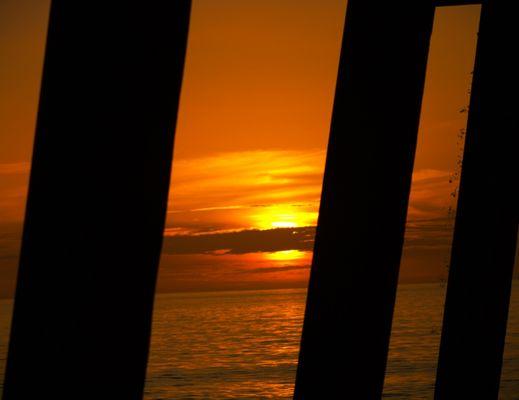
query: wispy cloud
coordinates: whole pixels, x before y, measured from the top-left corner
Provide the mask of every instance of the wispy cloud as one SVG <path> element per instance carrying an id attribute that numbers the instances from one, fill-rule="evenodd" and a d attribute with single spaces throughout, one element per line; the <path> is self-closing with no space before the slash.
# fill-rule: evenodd
<path id="1" fill-rule="evenodd" d="M 264 229 L 280 226 L 285 222 L 294 226 L 313 225 L 316 220 L 321 188 L 325 156 L 325 150 L 296 151 L 274 150 L 250 151 L 222 153 L 200 158 L 174 160 L 168 211 L 168 229 L 176 229 L 176 233 L 206 233 L 217 230 Z"/>
<path id="2" fill-rule="evenodd" d="M 262 150 L 256 151 L 222 153 L 202 158 L 175 160 L 172 176 L 170 198 L 173 210 L 206 209 L 210 207 L 231 207 L 266 203 L 271 205 L 271 199 L 302 202 L 301 196 L 314 200 L 319 198 L 325 155 L 324 151 L 307 151 Z"/>
<path id="3" fill-rule="evenodd" d="M 412 182 L 411 193 L 409 205 L 408 220 L 410 221 L 422 219 L 428 219 L 447 218 L 453 213 L 449 213 L 449 208 L 453 209 L 456 203 L 453 194 L 457 186 L 457 182 L 453 181 L 449 172 L 440 170 L 424 169 L 414 172 Z"/>
<path id="4" fill-rule="evenodd" d="M 0 163 L 0 175 L 10 175 L 27 174 L 30 170 L 30 163 L 28 162 L 19 162 L 15 163 Z"/>
<path id="5" fill-rule="evenodd" d="M 30 163 L 22 162 L 16 163 L 0 163 L 0 221 L 17 221 L 21 223 L 23 216 L 27 191 L 28 180 L 30 168 Z"/>

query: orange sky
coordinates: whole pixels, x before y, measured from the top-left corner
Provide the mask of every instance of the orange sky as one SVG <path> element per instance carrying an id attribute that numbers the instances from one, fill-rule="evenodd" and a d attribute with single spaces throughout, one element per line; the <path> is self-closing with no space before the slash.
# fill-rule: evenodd
<path id="1" fill-rule="evenodd" d="M 346 3 L 342 0 L 313 1 L 277 0 L 194 0 L 174 155 L 174 162 L 165 240 L 159 280 L 159 291 L 306 286 L 319 200 Z M 437 280 L 445 273 L 450 237 L 448 207 L 454 204 L 451 194 L 457 182 L 448 183 L 456 168 L 459 152 L 458 133 L 464 126 L 467 114 L 459 112 L 467 105 L 480 7 L 445 7 L 437 12 L 431 48 L 417 154 L 402 275 L 403 280 Z M 0 59 L 5 60 L 0 67 L 0 297 L 12 294 L 33 136 L 49 0 L 4 0 L 0 5 Z"/>

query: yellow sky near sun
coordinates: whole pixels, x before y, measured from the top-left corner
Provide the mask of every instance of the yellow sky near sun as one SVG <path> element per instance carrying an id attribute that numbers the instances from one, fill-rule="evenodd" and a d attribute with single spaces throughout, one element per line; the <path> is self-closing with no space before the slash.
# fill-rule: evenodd
<path id="1" fill-rule="evenodd" d="M 325 151 L 252 150 L 248 151 L 220 153 L 201 158 L 176 159 L 172 176 L 168 219 L 171 223 L 166 230 L 167 234 L 210 232 L 215 230 L 266 229 L 281 227 L 292 227 L 311 226 L 316 224 L 325 155 Z"/>
<path id="2" fill-rule="evenodd" d="M 197 253 L 163 253 L 159 290 L 183 290 L 305 285 L 311 256 L 307 231 L 300 229 L 316 223 L 346 4 L 346 0 L 220 0 L 194 0 L 175 143 L 173 170 L 165 236 L 186 237 L 212 235 L 206 252 L 197 241 Z M 437 11 L 431 47 L 411 200 L 407 265 L 404 261 L 403 275 L 411 280 L 434 279 L 443 272 L 443 257 L 449 242 L 446 218 L 453 188 L 448 179 L 455 170 L 459 151 L 458 132 L 464 127 L 466 114 L 458 112 L 467 105 L 480 7 L 448 7 Z M 31 153 L 49 0 L 4 0 L 0 5 L 0 59 L 9 61 L 0 63 L 0 242 L 1 260 L 0 271 L 0 291 L 7 293 L 13 285 Z M 245 238 L 235 238 L 234 247 L 221 242 L 227 232 L 263 230 L 269 233 L 243 253 Z M 275 228 L 295 231 L 281 247 Z"/>

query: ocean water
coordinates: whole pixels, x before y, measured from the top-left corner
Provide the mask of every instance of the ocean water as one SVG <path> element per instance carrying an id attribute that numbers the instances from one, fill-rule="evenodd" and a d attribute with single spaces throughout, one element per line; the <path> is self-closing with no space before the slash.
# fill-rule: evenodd
<path id="1" fill-rule="evenodd" d="M 152 341 L 145 393 L 145 400 L 189 399 L 291 399 L 293 390 L 306 292 L 300 288 L 286 290 L 161 294 L 156 298 Z M 440 334 L 444 289 L 438 284 L 401 285 L 398 292 L 384 393 L 384 398 L 399 399 L 432 399 L 435 371 Z M 514 282 L 501 387 L 500 400 L 519 399 L 519 282 Z M 0 371 L 3 370 L 12 302 L 0 299 Z"/>
<path id="2" fill-rule="evenodd" d="M 152 341 L 145 393 L 145 399 L 288 399 L 292 395 L 305 302 L 306 290 L 286 290 L 223 292 L 188 294 L 177 294 L 158 296 L 156 303 Z"/>
<path id="3" fill-rule="evenodd" d="M 293 391 L 306 294 L 306 289 L 158 295 L 156 303 L 152 342 L 145 395 L 146 400 L 188 399 L 290 399 Z M 383 399 L 432 399 L 445 291 L 439 284 L 421 284 L 417 285 L 399 285 Z M 519 399 L 519 281 L 514 285 L 502 380 L 500 400 Z"/>

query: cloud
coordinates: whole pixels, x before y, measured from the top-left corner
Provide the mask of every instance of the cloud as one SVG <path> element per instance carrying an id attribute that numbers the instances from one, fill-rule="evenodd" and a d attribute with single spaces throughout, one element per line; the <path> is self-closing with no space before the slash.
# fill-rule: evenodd
<path id="1" fill-rule="evenodd" d="M 451 174 L 446 171 L 426 169 L 422 169 L 414 172 L 413 176 L 409 206 L 409 215 L 408 220 L 447 218 L 454 213 L 449 213 L 449 208 L 454 209 L 456 204 L 454 195 L 458 182 L 453 180 Z"/>
<path id="2" fill-rule="evenodd" d="M 7 221 L 12 222 L 16 221 L 21 222 L 23 218 L 30 166 L 30 163 L 21 162 L 19 163 L 0 163 L 0 221 L 5 222 Z"/>
<path id="3" fill-rule="evenodd" d="M 319 161 L 325 154 L 293 152 L 264 152 L 258 151 L 189 161 L 182 167 L 178 166 L 178 174 L 185 167 L 185 176 L 178 180 L 180 189 L 178 197 L 187 196 L 180 204 L 188 204 L 188 194 L 195 196 L 196 207 L 171 206 L 178 212 L 171 214 L 163 249 L 164 254 L 171 257 L 169 265 L 176 265 L 180 257 L 187 257 L 184 262 L 194 267 L 182 269 L 182 279 L 188 279 L 189 274 L 195 274 L 193 268 L 197 266 L 197 274 L 201 274 L 201 260 L 208 264 L 203 269 L 203 275 L 226 280 L 232 274 L 243 277 L 248 273 L 255 275 L 261 273 L 266 274 L 271 270 L 280 272 L 279 268 L 287 268 L 286 273 L 297 272 L 300 265 L 288 265 L 266 261 L 258 266 L 257 258 L 251 258 L 248 254 L 293 250 L 312 252 L 315 228 L 310 224 L 274 229 L 266 229 L 261 225 L 262 220 L 269 222 L 293 215 L 317 213 L 322 178 Z M 430 276 L 429 271 L 437 275 L 444 272 L 450 252 L 456 198 L 451 196 L 457 185 L 448 171 L 429 169 L 422 169 L 414 172 L 404 247 L 403 272 L 402 276 L 404 280 L 419 273 L 421 277 Z M 307 191 L 314 197 L 300 198 L 291 194 L 283 199 L 291 203 L 277 204 L 268 191 L 279 189 L 292 183 L 307 186 Z M 218 177 L 227 159 L 232 166 L 231 171 L 236 171 L 237 184 L 234 196 L 226 197 L 234 183 L 228 176 Z M 198 185 L 198 174 L 216 176 L 207 189 L 203 183 Z M 219 185 L 223 185 L 223 198 L 219 198 Z M 175 186 L 172 190 L 173 204 L 175 197 Z M 243 258 L 228 258 L 232 255 Z M 246 225 L 249 221 L 253 229 Z M 279 185 L 278 179 L 284 183 Z"/>
<path id="4" fill-rule="evenodd" d="M 309 266 L 307 265 L 284 265 L 286 266 L 272 267 L 263 267 L 250 269 L 244 272 L 247 272 L 245 273 L 262 274 L 275 272 L 276 273 L 280 272 L 299 271 L 304 271 L 308 270 Z"/>
<path id="5" fill-rule="evenodd" d="M 199 158 L 175 159 L 172 174 L 167 224 L 168 228 L 184 228 L 183 233 L 201 233 L 207 227 L 217 230 L 263 229 L 275 226 L 266 226 L 265 215 L 268 211 L 259 212 L 260 207 L 277 207 L 271 210 L 271 214 L 276 213 L 280 208 L 299 207 L 298 211 L 293 208 L 290 213 L 299 215 L 297 226 L 314 225 L 320 197 L 325 156 L 325 150 L 290 151 L 284 150 L 259 150 L 257 151 L 227 152 Z"/>
<path id="6" fill-rule="evenodd" d="M 14 292 L 17 273 L 19 256 L 21 241 L 22 228 L 21 224 L 15 223 L 4 223 L 0 225 L 0 298 L 7 298 L 13 296 Z"/>
<path id="7" fill-rule="evenodd" d="M 240 254 L 260 252 L 273 252 L 289 250 L 311 251 L 313 248 L 313 240 L 315 232 L 315 227 L 304 227 L 302 228 L 281 228 L 265 230 L 245 230 L 233 232 L 193 235 L 183 235 L 165 236 L 163 246 L 163 253 L 168 254 L 198 254 L 202 253 L 223 254 Z"/>
<path id="8" fill-rule="evenodd" d="M 28 174 L 30 170 L 30 163 L 28 162 L 20 162 L 16 163 L 0 163 L 0 175 L 9 175 Z"/>
<path id="9" fill-rule="evenodd" d="M 451 245 L 457 197 L 456 193 L 458 182 L 449 171 L 429 169 L 421 169 L 413 173 L 412 183 L 405 237 L 404 250 L 406 255 L 422 259 L 423 264 L 438 263 L 438 259 L 442 260 L 441 264 L 448 263 Z"/>

